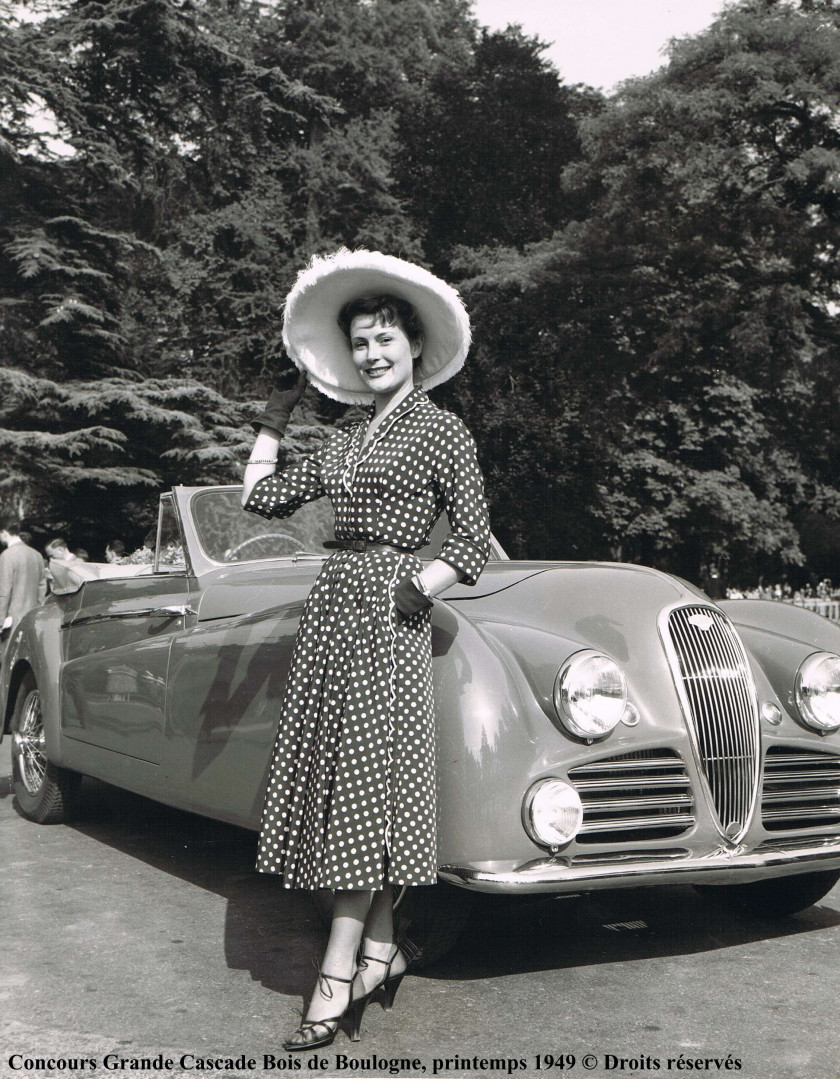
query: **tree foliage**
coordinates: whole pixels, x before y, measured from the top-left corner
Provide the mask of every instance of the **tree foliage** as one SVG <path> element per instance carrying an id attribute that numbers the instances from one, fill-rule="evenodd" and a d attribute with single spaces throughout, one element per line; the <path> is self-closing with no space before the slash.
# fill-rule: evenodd
<path id="1" fill-rule="evenodd" d="M 560 184 L 563 168 L 580 157 L 579 120 L 601 108 L 601 98 L 592 90 L 565 87 L 556 70 L 541 55 L 546 46 L 515 27 L 503 32 L 482 32 L 466 64 L 439 63 L 417 108 L 402 115 L 402 137 L 407 150 L 401 159 L 400 184 L 414 217 L 423 224 L 427 251 L 435 265 L 445 266 L 455 246 L 522 245 L 548 235 L 574 217 L 576 203 L 562 194 Z"/>
<path id="2" fill-rule="evenodd" d="M 526 251 L 463 252 L 460 261 L 479 330 L 483 370 L 499 373 L 481 384 L 482 394 L 504 385 L 513 370 L 525 426 L 566 408 L 550 380 L 560 369 L 575 386 L 574 409 L 582 405 L 582 439 L 598 478 L 569 530 L 600 537 L 597 553 L 663 564 L 696 577 L 701 561 L 728 557 L 739 572 L 777 571 L 803 562 L 796 521 L 815 506 L 836 508 L 836 434 L 827 417 L 836 401 L 828 372 L 836 372 L 838 336 L 837 187 L 840 174 L 840 11 L 751 0 L 727 9 L 707 33 L 673 45 L 669 66 L 653 76 L 625 84 L 615 102 L 583 123 L 584 156 L 564 172 L 564 186 L 575 197 L 589 200 L 584 216 Z M 568 472 L 555 475 L 550 501 L 568 501 L 580 478 Z M 479 423 L 480 395 L 472 405 Z"/>

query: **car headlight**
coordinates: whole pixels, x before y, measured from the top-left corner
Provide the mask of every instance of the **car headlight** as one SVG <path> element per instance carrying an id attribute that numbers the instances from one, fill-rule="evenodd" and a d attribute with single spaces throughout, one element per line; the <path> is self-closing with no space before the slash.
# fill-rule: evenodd
<path id="1" fill-rule="evenodd" d="M 813 729 L 824 732 L 831 732 L 840 728 L 840 656 L 826 652 L 819 652 L 811 655 L 801 665 L 795 678 L 795 699 L 800 714 L 804 722 Z"/>
<path id="2" fill-rule="evenodd" d="M 588 650 L 576 654 L 559 671 L 554 684 L 554 705 L 560 719 L 570 732 L 583 739 L 597 739 L 609 734 L 621 720 L 628 704 L 626 679 L 623 671 L 614 661 L 602 653 Z"/>
<path id="3" fill-rule="evenodd" d="M 523 821 L 527 832 L 536 843 L 554 848 L 568 844 L 580 830 L 583 818 L 583 808 L 579 794 L 572 786 L 561 780 L 549 778 L 538 781 L 529 788 L 523 803 Z"/>

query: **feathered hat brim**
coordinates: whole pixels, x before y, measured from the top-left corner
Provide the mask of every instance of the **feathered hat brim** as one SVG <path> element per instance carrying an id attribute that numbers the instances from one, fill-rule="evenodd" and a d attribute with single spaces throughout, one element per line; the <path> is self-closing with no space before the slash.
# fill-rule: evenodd
<path id="1" fill-rule="evenodd" d="M 306 372 L 313 385 L 330 398 L 347 403 L 368 403 L 374 398 L 354 366 L 349 343 L 338 323 L 338 315 L 345 303 L 364 296 L 388 294 L 406 300 L 414 307 L 424 332 L 422 355 L 416 376 L 425 389 L 439 385 L 457 373 L 464 364 L 471 342 L 469 318 L 457 291 L 427 270 L 399 258 L 374 251 L 341 249 L 327 256 L 314 256 L 308 266 L 300 272 L 286 300 L 284 310 L 283 339 L 286 350 L 296 366 Z"/>

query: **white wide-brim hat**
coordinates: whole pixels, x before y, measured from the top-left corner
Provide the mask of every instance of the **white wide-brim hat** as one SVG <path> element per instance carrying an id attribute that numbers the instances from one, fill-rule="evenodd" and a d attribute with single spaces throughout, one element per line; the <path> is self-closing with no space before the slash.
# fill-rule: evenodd
<path id="1" fill-rule="evenodd" d="M 409 301 L 416 312 L 424 333 L 421 360 L 414 377 L 426 389 L 439 385 L 457 373 L 464 364 L 471 342 L 469 318 L 457 291 L 427 270 L 399 258 L 374 251 L 341 249 L 327 256 L 314 256 L 309 264 L 299 275 L 285 302 L 282 340 L 289 355 L 298 368 L 305 371 L 316 388 L 331 398 L 344 403 L 371 403 L 373 395 L 354 366 L 350 345 L 337 320 L 343 305 L 360 297 L 387 294 Z"/>

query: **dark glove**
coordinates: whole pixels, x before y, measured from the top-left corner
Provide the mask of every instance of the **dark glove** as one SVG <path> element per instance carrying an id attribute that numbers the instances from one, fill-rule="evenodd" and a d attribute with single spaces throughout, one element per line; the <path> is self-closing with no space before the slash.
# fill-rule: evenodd
<path id="1" fill-rule="evenodd" d="M 419 611 L 432 606 L 432 601 L 419 590 L 411 577 L 401 580 L 394 589 L 394 597 L 395 605 L 401 621 L 406 620 Z"/>
<path id="2" fill-rule="evenodd" d="M 274 389 L 271 394 L 264 410 L 250 422 L 258 435 L 262 426 L 269 427 L 283 435 L 289 422 L 292 410 L 302 397 L 306 387 L 306 375 L 302 372 L 299 376 L 294 386 L 286 390 Z"/>

